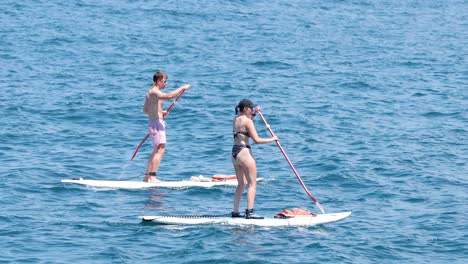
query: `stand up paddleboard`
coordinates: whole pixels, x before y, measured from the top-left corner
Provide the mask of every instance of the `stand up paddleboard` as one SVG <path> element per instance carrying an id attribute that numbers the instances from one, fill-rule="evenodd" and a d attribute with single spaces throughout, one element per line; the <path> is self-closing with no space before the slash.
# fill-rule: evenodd
<path id="1" fill-rule="evenodd" d="M 253 219 L 247 219 L 239 217 L 235 218 L 225 215 L 212 216 L 208 215 L 192 216 L 188 215 L 184 216 L 141 216 L 142 222 L 149 222 L 164 225 L 208 225 L 210 224 L 233 225 L 239 226 L 246 225 L 272 227 L 303 226 L 311 226 L 329 223 L 339 221 L 351 215 L 351 212 L 340 212 L 342 213 L 321 214 L 291 218 L 275 218 Z"/>
<path id="2" fill-rule="evenodd" d="M 156 188 L 187 188 L 194 187 L 209 188 L 217 186 L 237 186 L 237 181 L 234 175 L 215 175 L 210 178 L 202 176 L 194 176 L 189 179 L 191 180 L 173 181 L 164 181 L 157 183 L 151 183 L 140 181 L 127 181 L 105 180 L 87 180 L 82 178 L 74 179 L 64 179 L 60 182 L 66 183 L 70 183 L 83 185 L 91 187 L 104 188 L 133 189 Z M 256 182 L 264 180 L 262 178 L 258 178 Z"/>

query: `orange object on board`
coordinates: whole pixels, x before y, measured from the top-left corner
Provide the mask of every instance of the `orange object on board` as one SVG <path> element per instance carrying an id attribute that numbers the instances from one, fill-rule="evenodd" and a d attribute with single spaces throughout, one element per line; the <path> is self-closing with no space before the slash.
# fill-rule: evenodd
<path id="1" fill-rule="evenodd" d="M 275 217 L 286 218 L 307 217 L 315 216 L 317 215 L 304 209 L 298 208 L 294 208 L 292 209 L 285 209 L 275 215 Z"/>
<path id="2" fill-rule="evenodd" d="M 221 181 L 236 180 L 236 175 L 216 175 L 212 176 L 212 181 Z"/>

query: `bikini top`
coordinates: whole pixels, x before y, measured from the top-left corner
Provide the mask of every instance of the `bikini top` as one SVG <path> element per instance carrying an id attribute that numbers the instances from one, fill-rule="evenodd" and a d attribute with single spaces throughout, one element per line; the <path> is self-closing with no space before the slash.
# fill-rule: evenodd
<path id="1" fill-rule="evenodd" d="M 247 137 L 250 137 L 249 133 L 247 132 L 249 131 L 238 131 L 233 133 L 234 139 L 236 139 L 239 133 L 240 134 L 241 134 Z"/>

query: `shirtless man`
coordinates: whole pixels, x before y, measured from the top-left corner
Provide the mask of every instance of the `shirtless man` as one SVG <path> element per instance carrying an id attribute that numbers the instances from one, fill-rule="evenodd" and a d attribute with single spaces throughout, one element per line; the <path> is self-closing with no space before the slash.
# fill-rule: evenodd
<path id="1" fill-rule="evenodd" d="M 161 182 L 156 177 L 160 162 L 165 152 L 166 138 L 165 122 L 163 121 L 166 111 L 162 110 L 163 101 L 173 99 L 181 92 L 190 88 L 190 85 L 186 84 L 171 92 L 167 93 L 162 92 L 166 85 L 168 77 L 165 73 L 159 71 L 154 74 L 153 79 L 154 84 L 146 95 L 143 111 L 148 116 L 149 121 L 148 126 L 149 133 L 151 137 L 153 145 L 153 152 L 149 159 L 144 179 L 145 182 Z"/>

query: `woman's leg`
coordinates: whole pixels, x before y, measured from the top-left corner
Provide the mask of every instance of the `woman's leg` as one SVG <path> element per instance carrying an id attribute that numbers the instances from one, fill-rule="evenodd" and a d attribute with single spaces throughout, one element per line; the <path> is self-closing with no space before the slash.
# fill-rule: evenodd
<path id="1" fill-rule="evenodd" d="M 257 175 L 256 163 L 252 155 L 251 150 L 246 148 L 239 153 L 237 157 L 237 160 L 241 167 L 244 176 L 247 181 L 248 185 L 247 198 L 247 209 L 253 209 L 255 200 L 256 193 Z"/>
<path id="2" fill-rule="evenodd" d="M 236 160 L 232 157 L 231 157 L 233 165 L 235 170 L 236 176 L 238 183 L 235 193 L 234 200 L 234 204 L 233 211 L 231 212 L 238 213 L 239 213 L 240 200 L 241 200 L 243 192 L 244 192 L 246 183 L 245 180 L 244 174 L 241 166 L 237 164 Z"/>

